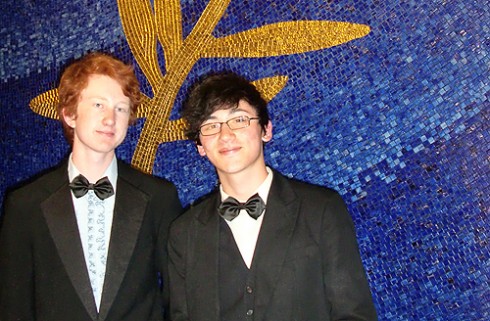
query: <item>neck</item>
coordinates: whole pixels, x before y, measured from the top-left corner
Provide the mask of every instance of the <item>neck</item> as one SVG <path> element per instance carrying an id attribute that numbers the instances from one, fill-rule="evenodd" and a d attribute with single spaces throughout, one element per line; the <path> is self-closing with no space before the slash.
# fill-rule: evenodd
<path id="1" fill-rule="evenodd" d="M 268 174 L 265 166 L 259 170 L 255 170 L 253 173 L 243 172 L 231 174 L 223 175 L 218 173 L 223 190 L 227 194 L 239 200 L 246 200 L 254 194 L 267 177 Z"/>
<path id="2" fill-rule="evenodd" d="M 111 163 L 114 157 L 114 153 L 110 153 L 101 155 L 98 154 L 94 155 L 93 154 L 89 155 L 81 153 L 76 153 L 75 150 L 72 153 L 72 159 L 73 163 L 83 176 L 85 176 L 91 183 L 95 183 L 99 179 L 101 178 Z"/>

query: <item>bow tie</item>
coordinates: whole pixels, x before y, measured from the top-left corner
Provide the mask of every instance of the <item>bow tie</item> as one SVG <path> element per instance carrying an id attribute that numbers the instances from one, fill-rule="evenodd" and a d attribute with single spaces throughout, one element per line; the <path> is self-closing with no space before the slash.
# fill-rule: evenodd
<path id="1" fill-rule="evenodd" d="M 83 175 L 79 175 L 73 179 L 73 180 L 69 185 L 74 194 L 77 199 L 83 196 L 88 193 L 88 190 L 93 190 L 95 194 L 99 199 L 103 200 L 113 195 L 114 193 L 113 187 L 107 176 L 100 179 L 94 184 L 89 183 L 89 182 Z"/>
<path id="2" fill-rule="evenodd" d="M 241 203 L 233 197 L 229 197 L 219 205 L 218 209 L 219 213 L 225 220 L 231 221 L 238 216 L 241 210 L 245 209 L 252 218 L 256 219 L 262 214 L 265 209 L 265 204 L 262 199 L 258 194 L 254 194 L 246 203 Z"/>

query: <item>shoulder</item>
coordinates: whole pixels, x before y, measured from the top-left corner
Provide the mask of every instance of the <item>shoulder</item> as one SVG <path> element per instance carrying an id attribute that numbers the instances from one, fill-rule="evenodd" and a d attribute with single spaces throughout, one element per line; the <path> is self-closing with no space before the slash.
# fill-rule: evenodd
<path id="1" fill-rule="evenodd" d="M 14 189 L 7 192 L 5 196 L 2 212 L 0 216 L 0 221 L 4 221 L 9 217 L 20 224 L 29 225 L 34 217 L 39 217 L 40 210 L 43 203 L 51 197 L 64 186 L 68 186 L 68 175 L 65 167 L 63 168 L 56 167 L 33 177 L 29 180 L 22 183 Z"/>
<path id="2" fill-rule="evenodd" d="M 338 235 L 338 233 L 345 233 L 345 238 L 349 235 L 353 235 L 354 228 L 352 219 L 346 204 L 340 194 L 334 189 L 305 182 L 300 181 L 282 176 L 279 180 L 279 185 L 283 185 L 283 190 L 290 190 L 289 196 L 286 191 L 280 196 L 283 202 L 290 202 L 298 205 L 300 221 L 304 223 L 312 233 L 319 239 L 321 235 Z"/>
<path id="3" fill-rule="evenodd" d="M 66 166 L 64 163 L 63 164 L 47 170 L 38 174 L 23 182 L 7 193 L 6 200 L 11 199 L 34 202 L 41 201 L 46 198 L 66 184 L 68 184 L 68 176 Z"/>
<path id="4" fill-rule="evenodd" d="M 332 222 L 338 221 L 348 223 L 351 218 L 346 204 L 339 193 L 334 189 L 309 183 L 286 177 L 283 175 L 274 173 L 274 179 L 270 195 L 275 202 L 280 202 L 286 205 L 297 205 L 302 218 L 308 221 L 314 225 L 321 225 L 324 220 Z"/>
<path id="5" fill-rule="evenodd" d="M 157 222 L 154 226 L 164 226 L 168 227 L 172 221 L 182 213 L 182 208 L 177 189 L 173 183 L 165 179 L 147 174 L 133 168 L 129 165 L 118 160 L 118 174 L 116 194 L 116 201 L 119 196 L 121 200 L 126 199 L 130 199 L 132 204 L 145 204 L 146 209 L 145 213 L 150 217 L 157 218 Z"/>
<path id="6" fill-rule="evenodd" d="M 127 164 L 122 161 L 118 160 L 118 178 L 123 180 L 137 188 L 146 192 L 152 194 L 158 191 L 165 190 L 176 190 L 175 185 L 166 179 L 145 173 L 133 168 L 128 164 Z"/>
<path id="7" fill-rule="evenodd" d="M 193 203 L 187 208 L 185 212 L 174 221 L 173 226 L 174 230 L 188 230 L 190 225 L 199 222 L 203 224 L 207 223 L 213 216 L 217 215 L 216 210 L 219 194 L 216 190 L 210 194 L 204 196 Z"/>
<path id="8" fill-rule="evenodd" d="M 274 170 L 274 178 L 273 185 L 279 186 L 282 191 L 290 189 L 295 195 L 297 197 L 303 200 L 310 201 L 318 201 L 322 202 L 329 201 L 342 201 L 340 194 L 335 190 L 331 188 L 310 183 L 287 177 L 280 173 Z"/>

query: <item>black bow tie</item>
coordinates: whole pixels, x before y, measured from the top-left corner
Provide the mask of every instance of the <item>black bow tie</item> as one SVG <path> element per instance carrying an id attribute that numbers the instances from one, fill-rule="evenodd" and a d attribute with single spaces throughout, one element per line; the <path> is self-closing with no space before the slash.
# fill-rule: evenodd
<path id="1" fill-rule="evenodd" d="M 246 203 L 241 203 L 233 197 L 229 197 L 224 201 L 220 205 L 218 209 L 220 215 L 226 220 L 231 221 L 239 215 L 241 209 L 245 209 L 252 218 L 256 219 L 262 214 L 265 209 L 265 204 L 262 199 L 258 194 L 254 194 Z"/>
<path id="2" fill-rule="evenodd" d="M 94 184 L 89 183 L 89 182 L 83 175 L 79 175 L 73 179 L 73 181 L 69 185 L 74 194 L 77 199 L 83 196 L 88 193 L 88 190 L 94 190 L 95 195 L 100 199 L 103 200 L 113 195 L 114 193 L 113 187 L 107 176 L 100 179 Z"/>

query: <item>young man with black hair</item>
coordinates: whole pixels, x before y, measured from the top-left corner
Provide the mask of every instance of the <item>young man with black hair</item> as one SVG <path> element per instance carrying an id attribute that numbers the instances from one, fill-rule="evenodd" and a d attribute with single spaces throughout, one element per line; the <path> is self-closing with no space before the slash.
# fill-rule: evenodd
<path id="1" fill-rule="evenodd" d="M 192 207 L 173 223 L 169 237 L 170 309 L 173 321 L 216 321 L 259 320 L 282 321 L 377 320 L 376 313 L 358 249 L 353 223 L 339 194 L 333 190 L 293 180 L 266 166 L 264 158 L 264 144 L 272 139 L 272 123 L 269 117 L 266 103 L 254 86 L 243 77 L 230 73 L 208 76 L 192 90 L 183 112 L 183 117 L 188 123 L 188 137 L 196 142 L 198 152 L 215 166 L 220 183 L 219 189 L 197 205 Z"/>

